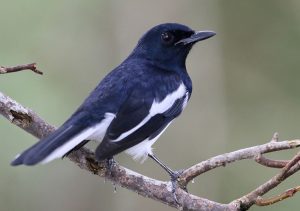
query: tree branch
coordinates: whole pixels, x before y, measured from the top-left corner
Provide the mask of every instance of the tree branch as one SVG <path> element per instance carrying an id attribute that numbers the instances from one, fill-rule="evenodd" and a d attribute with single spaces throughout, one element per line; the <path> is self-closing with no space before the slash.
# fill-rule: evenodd
<path id="1" fill-rule="evenodd" d="M 289 189 L 277 196 L 266 199 L 264 199 L 260 197 L 256 200 L 256 205 L 261 206 L 266 206 L 271 205 L 275 203 L 277 203 L 285 199 L 292 197 L 298 192 L 300 191 L 300 186 L 299 186 Z"/>
<path id="2" fill-rule="evenodd" d="M 289 161 L 287 160 L 277 160 L 269 159 L 260 154 L 256 158 L 255 156 L 255 161 L 260 164 L 267 167 L 276 168 L 282 168 L 286 166 Z"/>
<path id="3" fill-rule="evenodd" d="M 0 66 L 0 74 L 11 73 L 20 71 L 25 70 L 30 70 L 38 74 L 42 75 L 44 73 L 42 72 L 36 68 L 36 63 L 31 63 L 29 64 L 22 65 L 11 67 L 6 67 Z"/>
<path id="4" fill-rule="evenodd" d="M 157 180 L 150 178 L 125 168 L 116 163 L 113 166 L 111 172 L 108 171 L 104 162 L 97 162 L 93 152 L 84 147 L 69 154 L 68 158 L 82 169 L 111 181 L 116 184 L 133 191 L 141 195 L 182 210 L 221 211 L 242 211 L 247 210 L 254 204 L 261 206 L 269 205 L 290 197 L 300 190 L 298 186 L 285 192 L 279 196 L 268 199 L 261 199 L 263 195 L 274 188 L 290 176 L 300 170 L 300 152 L 288 162 L 284 161 L 279 162 L 282 168 L 280 172 L 268 181 L 246 195 L 227 204 L 223 204 L 193 195 L 184 191 L 184 189 L 192 179 L 206 172 L 221 166 L 227 165 L 233 162 L 245 159 L 252 159 L 259 163 L 269 167 L 273 167 L 273 163 L 277 160 L 270 160 L 262 157 L 262 154 L 283 150 L 291 149 L 300 146 L 300 140 L 283 141 L 279 141 L 277 132 L 269 143 L 238 150 L 213 157 L 186 169 L 178 179 L 178 183 L 181 188 L 176 189 L 177 203 L 174 199 L 171 189 L 171 183 Z M 56 129 L 55 127 L 48 124 L 30 109 L 24 107 L 4 94 L 0 92 L 0 114 L 13 123 L 39 139 L 47 136 Z M 11 69 L 18 69 L 19 66 Z"/>
<path id="5" fill-rule="evenodd" d="M 222 166 L 225 166 L 230 163 L 241 160 L 248 159 L 253 159 L 262 154 L 267 153 L 289 149 L 295 148 L 300 146 L 300 140 L 292 140 L 290 141 L 270 142 L 265 144 L 242 149 L 232 152 L 221 155 L 216 156 L 207 160 L 201 162 L 185 170 L 182 174 L 179 182 L 182 187 L 185 187 L 191 180 L 200 175 L 215 168 Z"/>
<path id="6" fill-rule="evenodd" d="M 294 174 L 295 173 L 300 170 L 300 162 L 299 164 L 300 156 L 300 152 L 297 153 L 297 154 L 279 173 L 263 184 L 261 185 L 253 191 L 239 199 L 233 201 L 232 204 L 236 204 L 241 207 L 245 210 L 249 209 L 255 203 L 259 205 L 263 204 L 266 205 L 268 204 L 268 200 L 262 200 L 261 196 L 268 192 L 276 187 L 287 178 Z M 274 200 L 274 204 L 278 200 L 275 198 L 270 201 Z M 287 197 L 281 196 L 282 200 L 289 197 Z M 297 192 L 296 190 L 295 193 Z"/>

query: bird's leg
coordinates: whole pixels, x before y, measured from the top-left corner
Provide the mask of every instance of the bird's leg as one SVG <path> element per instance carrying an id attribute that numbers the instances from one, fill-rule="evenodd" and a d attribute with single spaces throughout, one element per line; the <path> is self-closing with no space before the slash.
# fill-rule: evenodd
<path id="1" fill-rule="evenodd" d="M 176 173 L 172 170 L 161 161 L 153 154 L 148 154 L 148 156 L 161 166 L 166 172 L 167 170 L 167 172 L 171 177 L 172 178 L 175 174 Z"/>
<path id="2" fill-rule="evenodd" d="M 177 181 L 178 177 L 181 175 L 182 171 L 174 171 L 167 166 L 161 161 L 153 154 L 148 154 L 148 156 L 161 166 L 170 176 L 171 178 L 172 188 L 172 192 L 174 199 L 176 202 L 177 203 L 178 203 L 177 196 L 176 198 Z"/>

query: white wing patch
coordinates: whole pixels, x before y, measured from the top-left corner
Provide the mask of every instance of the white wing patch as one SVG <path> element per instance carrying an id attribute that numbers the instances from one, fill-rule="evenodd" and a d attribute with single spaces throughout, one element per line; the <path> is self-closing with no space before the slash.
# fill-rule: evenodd
<path id="1" fill-rule="evenodd" d="M 112 141 L 112 142 L 116 142 L 120 141 L 137 130 L 141 127 L 149 120 L 154 116 L 157 114 L 159 114 L 163 113 L 173 106 L 176 100 L 182 98 L 187 93 L 185 85 L 182 82 L 179 87 L 173 92 L 168 95 L 160 102 L 157 102 L 155 99 L 153 102 L 148 115 L 136 126 L 126 132 L 121 134 L 117 139 L 113 140 Z"/>
<path id="2" fill-rule="evenodd" d="M 185 98 L 183 104 L 182 109 L 186 109 L 185 108 L 187 105 L 189 97 L 189 93 L 187 92 L 186 91 Z"/>
<path id="3" fill-rule="evenodd" d="M 57 158 L 60 158 L 79 144 L 84 140 L 86 139 L 97 140 L 102 140 L 103 137 L 108 127 L 111 122 L 115 117 L 115 114 L 109 113 L 105 113 L 105 118 L 98 124 L 93 127 L 87 129 L 83 131 L 79 134 L 71 139 L 61 146 L 56 149 L 40 162 L 40 163 L 44 164 L 49 162 Z"/>
<path id="4" fill-rule="evenodd" d="M 161 102 L 157 102 L 154 100 L 150 110 L 150 114 L 148 115 L 154 116 L 157 114 L 163 113 L 173 106 L 173 105 L 175 102 L 177 100 L 181 98 L 187 93 L 185 85 L 182 82 L 181 85 L 173 92 L 165 97 Z"/>
<path id="5" fill-rule="evenodd" d="M 105 113 L 105 118 L 97 125 L 96 126 L 96 131 L 87 138 L 87 139 L 99 142 L 101 142 L 105 134 L 108 127 L 112 121 L 116 116 L 115 114 L 111 113 Z"/>

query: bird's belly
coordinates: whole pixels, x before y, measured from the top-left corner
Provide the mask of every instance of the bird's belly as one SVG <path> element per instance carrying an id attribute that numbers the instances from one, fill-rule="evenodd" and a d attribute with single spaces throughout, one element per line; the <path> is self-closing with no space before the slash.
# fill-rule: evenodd
<path id="1" fill-rule="evenodd" d="M 148 138 L 136 145 L 126 150 L 125 152 L 133 157 L 133 159 L 138 160 L 140 160 L 141 164 L 143 162 L 147 159 L 148 154 L 152 154 L 152 146 L 166 129 L 171 123 L 171 121 L 158 135 L 153 138 L 149 140 Z"/>

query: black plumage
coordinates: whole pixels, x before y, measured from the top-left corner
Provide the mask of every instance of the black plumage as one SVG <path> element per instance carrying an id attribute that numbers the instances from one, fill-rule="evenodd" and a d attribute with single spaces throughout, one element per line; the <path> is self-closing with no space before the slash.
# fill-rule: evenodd
<path id="1" fill-rule="evenodd" d="M 96 140 L 101 142 L 96 151 L 96 159 L 101 160 L 109 158 L 125 150 L 129 150 L 129 154 L 138 157 L 152 155 L 151 146 L 160 135 L 173 120 L 180 115 L 192 93 L 192 82 L 186 70 L 185 62 L 188 54 L 194 43 L 208 38 L 216 34 L 210 31 L 196 32 L 184 25 L 173 23 L 157 25 L 143 35 L 133 52 L 117 67 L 107 75 L 91 93 L 83 103 L 66 122 L 49 136 L 43 139 L 25 151 L 13 161 L 11 165 L 33 165 L 39 163 L 44 163 L 63 156 L 71 150 L 84 144 L 86 139 Z"/>

